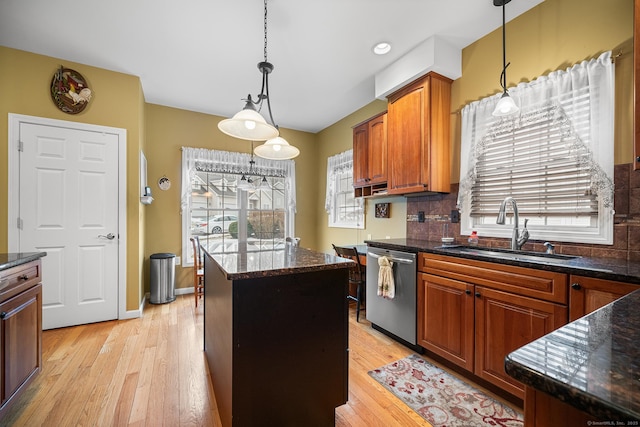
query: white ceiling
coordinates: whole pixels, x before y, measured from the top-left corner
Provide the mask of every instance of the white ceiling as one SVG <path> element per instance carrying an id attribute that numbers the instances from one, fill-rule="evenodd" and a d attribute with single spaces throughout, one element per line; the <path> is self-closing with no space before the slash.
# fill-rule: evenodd
<path id="1" fill-rule="evenodd" d="M 139 76 L 147 102 L 222 116 L 231 116 L 243 107 L 242 99 L 250 93 L 255 97 L 260 91 L 261 75 L 256 66 L 264 57 L 263 0 L 0 0 L 0 45 Z M 275 67 L 270 77 L 271 104 L 275 121 L 283 127 L 316 133 L 374 100 L 374 76 L 424 40 L 436 34 L 460 49 L 501 26 L 502 11 L 489 0 L 268 0 L 268 59 Z M 514 0 L 505 7 L 508 21 L 544 0 Z M 387 41 L 393 44 L 392 53 L 382 57 L 372 54 L 372 46 L 378 41 Z M 502 64 L 496 64 L 496 81 Z M 92 76 L 84 74 L 90 84 Z"/>

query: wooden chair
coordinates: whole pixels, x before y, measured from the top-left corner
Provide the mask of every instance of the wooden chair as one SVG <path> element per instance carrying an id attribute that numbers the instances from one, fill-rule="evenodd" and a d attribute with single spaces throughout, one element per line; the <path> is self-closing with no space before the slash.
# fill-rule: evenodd
<path id="1" fill-rule="evenodd" d="M 361 264 L 357 249 L 354 247 L 341 247 L 332 244 L 334 250 L 338 256 L 352 260 L 356 263 L 353 267 L 349 269 L 349 276 L 348 283 L 356 285 L 356 298 L 349 294 L 348 294 L 347 298 L 356 301 L 356 321 L 359 322 L 359 316 L 362 309 L 361 304 L 364 299 L 364 287 L 366 279 L 366 270 L 365 266 Z"/>
<path id="2" fill-rule="evenodd" d="M 199 238 L 196 236 L 190 238 L 193 246 L 193 257 L 194 259 L 193 276 L 195 303 L 196 309 L 198 305 L 198 299 L 203 296 L 204 290 L 204 275 L 203 262 L 200 245 Z"/>

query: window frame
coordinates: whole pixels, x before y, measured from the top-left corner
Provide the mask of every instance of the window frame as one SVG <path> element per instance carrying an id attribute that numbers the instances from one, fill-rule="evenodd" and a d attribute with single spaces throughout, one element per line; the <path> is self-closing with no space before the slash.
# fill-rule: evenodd
<path id="1" fill-rule="evenodd" d="M 284 247 L 286 237 L 295 235 L 296 190 L 295 179 L 295 164 L 293 160 L 270 160 L 258 158 L 254 159 L 249 154 L 182 147 L 183 154 L 182 165 L 181 230 L 182 240 L 182 267 L 193 267 L 193 249 L 190 241 L 191 233 L 191 221 L 193 209 L 192 187 L 198 172 L 218 174 L 235 175 L 237 181 L 244 173 L 255 179 L 261 179 L 265 176 L 270 180 L 275 177 L 281 181 L 277 190 L 272 187 L 272 191 L 283 191 L 283 207 L 274 208 L 273 202 L 267 212 L 284 211 L 284 230 L 282 239 L 270 239 L 269 249 L 280 246 Z M 247 227 L 242 225 L 241 212 L 246 211 L 248 219 L 252 212 L 260 211 L 251 207 L 249 191 L 232 186 L 235 190 L 237 200 L 233 208 L 225 209 L 219 206 L 212 206 L 203 210 L 207 212 L 213 211 L 223 215 L 232 214 L 238 216 L 239 228 Z M 222 240 L 223 247 L 228 243 L 233 250 L 228 251 L 223 249 L 223 253 L 238 253 L 238 239 L 228 239 L 227 243 Z M 257 251 L 264 250 L 262 239 L 257 239 Z"/>
<path id="2" fill-rule="evenodd" d="M 327 191 L 325 207 L 328 214 L 328 228 L 336 228 L 365 229 L 364 198 L 360 197 L 355 197 L 355 191 L 353 185 L 353 151 L 352 149 L 328 158 L 327 165 Z M 341 219 L 345 217 L 339 214 L 341 210 L 345 211 L 350 210 L 354 213 L 354 220 L 349 222 Z M 351 204 L 342 202 L 352 202 Z"/>

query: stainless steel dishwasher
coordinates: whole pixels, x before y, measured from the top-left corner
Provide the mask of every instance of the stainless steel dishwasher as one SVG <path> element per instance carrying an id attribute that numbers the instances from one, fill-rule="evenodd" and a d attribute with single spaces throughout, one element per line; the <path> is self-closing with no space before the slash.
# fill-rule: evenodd
<path id="1" fill-rule="evenodd" d="M 415 350 L 421 352 L 421 347 L 417 345 L 417 273 L 416 254 L 407 252 L 368 247 L 367 252 L 366 283 L 366 317 L 372 324 L 373 328 L 379 330 Z M 377 295 L 379 267 L 378 258 L 385 255 L 393 264 L 393 274 L 395 286 L 395 297 L 390 300 Z"/>

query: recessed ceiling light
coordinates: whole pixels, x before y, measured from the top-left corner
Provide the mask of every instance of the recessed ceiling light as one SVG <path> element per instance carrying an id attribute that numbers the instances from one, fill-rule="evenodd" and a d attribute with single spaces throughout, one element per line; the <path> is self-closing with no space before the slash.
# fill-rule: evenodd
<path id="1" fill-rule="evenodd" d="M 391 44 L 387 42 L 381 42 L 376 44 L 373 48 L 373 52 L 378 55 L 383 55 L 388 53 L 391 49 Z"/>

